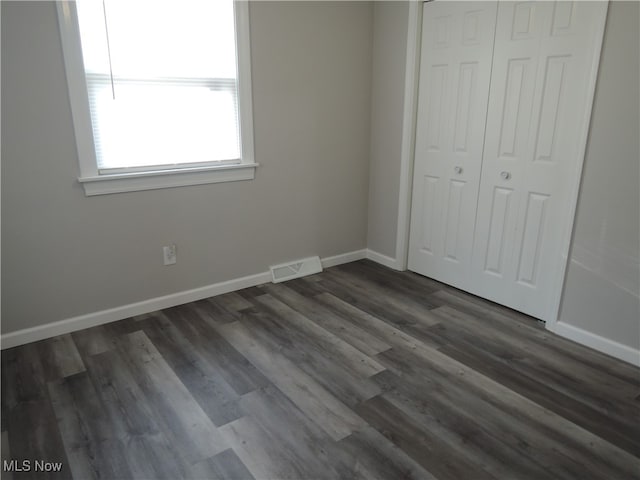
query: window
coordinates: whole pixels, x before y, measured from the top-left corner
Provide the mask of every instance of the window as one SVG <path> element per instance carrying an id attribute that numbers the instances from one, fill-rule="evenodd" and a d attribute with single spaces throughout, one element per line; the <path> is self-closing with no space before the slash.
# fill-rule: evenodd
<path id="1" fill-rule="evenodd" d="M 131 2 L 116 0 L 81 0 L 57 3 L 81 173 L 79 180 L 89 195 L 207 183 L 252 179 L 254 175 L 253 147 L 247 2 L 228 0 L 192 0 L 185 2 L 170 0 L 138 0 Z"/>

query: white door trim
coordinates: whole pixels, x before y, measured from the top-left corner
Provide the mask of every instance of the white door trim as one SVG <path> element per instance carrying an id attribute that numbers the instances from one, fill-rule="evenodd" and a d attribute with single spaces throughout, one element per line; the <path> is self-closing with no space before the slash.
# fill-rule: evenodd
<path id="1" fill-rule="evenodd" d="M 404 96 L 404 106 L 402 134 L 398 215 L 396 243 L 396 269 L 402 271 L 407 270 L 409 243 L 409 234 L 411 210 L 411 198 L 412 192 L 417 101 L 418 79 L 420 66 L 419 62 L 421 46 L 422 1 L 411 1 L 409 4 Z"/>

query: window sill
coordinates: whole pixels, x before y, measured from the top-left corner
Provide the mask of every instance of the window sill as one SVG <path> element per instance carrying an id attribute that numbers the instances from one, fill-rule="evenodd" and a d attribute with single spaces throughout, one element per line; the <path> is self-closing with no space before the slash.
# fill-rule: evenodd
<path id="1" fill-rule="evenodd" d="M 77 180 L 84 186 L 86 196 L 100 195 L 136 191 L 168 188 L 193 185 L 250 180 L 254 179 L 257 163 L 240 164 L 192 168 L 144 172 L 109 174 L 86 177 L 81 177 Z"/>

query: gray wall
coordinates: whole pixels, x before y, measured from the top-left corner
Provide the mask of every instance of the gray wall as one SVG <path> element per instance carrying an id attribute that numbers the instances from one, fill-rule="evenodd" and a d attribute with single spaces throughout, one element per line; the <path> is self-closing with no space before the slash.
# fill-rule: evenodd
<path id="1" fill-rule="evenodd" d="M 640 349 L 640 131 L 640 35 L 640 4 L 636 2 L 611 2 L 609 9 L 591 125 L 569 263 L 560 317 L 561 321 L 636 349 Z"/>
<path id="2" fill-rule="evenodd" d="M 371 113 L 371 142 L 368 229 L 367 242 L 370 249 L 392 258 L 396 257 L 396 236 L 398 221 L 398 208 L 400 189 L 400 159 L 402 136 L 404 92 L 408 19 L 408 2 L 388 1 L 374 3 L 373 63 Z"/>
<path id="3" fill-rule="evenodd" d="M 78 165 L 54 3 L 2 2 L 2 334 L 264 271 L 269 265 L 309 255 L 332 256 L 366 247 L 372 48 L 372 5 L 368 3 L 257 2 L 250 5 L 251 21 L 255 143 L 256 159 L 260 164 L 255 181 L 166 189 L 86 198 L 77 181 Z M 172 242 L 178 244 L 178 264 L 162 267 L 161 247 Z"/>

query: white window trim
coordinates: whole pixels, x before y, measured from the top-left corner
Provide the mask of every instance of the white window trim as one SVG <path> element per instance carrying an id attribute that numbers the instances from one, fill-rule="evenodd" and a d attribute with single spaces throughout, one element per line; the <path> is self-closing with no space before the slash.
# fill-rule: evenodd
<path id="1" fill-rule="evenodd" d="M 236 42 L 238 62 L 238 93 L 241 141 L 241 163 L 235 164 L 208 165 L 199 167 L 179 167 L 168 169 L 105 174 L 99 172 L 97 164 L 79 31 L 75 9 L 75 0 L 65 0 L 56 2 L 73 121 L 75 132 L 80 172 L 78 180 L 83 186 L 87 196 L 203 184 L 247 180 L 254 179 L 257 165 L 254 158 L 253 125 L 249 23 L 249 8 L 247 0 L 235 0 Z"/>

